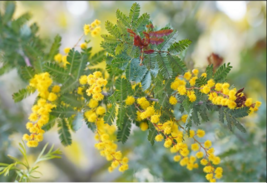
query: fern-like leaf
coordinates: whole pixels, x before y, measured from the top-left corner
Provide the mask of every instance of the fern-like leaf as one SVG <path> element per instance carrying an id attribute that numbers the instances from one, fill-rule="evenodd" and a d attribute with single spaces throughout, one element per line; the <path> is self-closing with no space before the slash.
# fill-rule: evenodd
<path id="1" fill-rule="evenodd" d="M 61 141 L 61 143 L 65 146 L 71 145 L 72 143 L 71 134 L 70 134 L 66 119 L 60 119 L 62 120 L 58 120 L 58 126 L 59 130 L 58 131 L 59 137 Z"/>
<path id="2" fill-rule="evenodd" d="M 124 120 L 123 124 L 119 128 L 117 135 L 117 140 L 120 142 L 125 143 L 127 140 L 130 134 L 131 125 L 131 121 L 126 117 Z"/>
<path id="3" fill-rule="evenodd" d="M 12 97 L 15 103 L 20 101 L 24 99 L 30 95 L 35 92 L 35 88 L 29 87 L 28 88 L 22 89 L 12 95 Z"/>

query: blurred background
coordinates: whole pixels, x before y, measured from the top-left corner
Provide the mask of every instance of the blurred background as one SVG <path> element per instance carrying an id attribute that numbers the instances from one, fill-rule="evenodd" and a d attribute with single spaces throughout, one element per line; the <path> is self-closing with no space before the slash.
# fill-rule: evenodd
<path id="1" fill-rule="evenodd" d="M 207 132 L 206 138 L 211 139 L 215 148 L 215 154 L 220 156 L 222 160 L 221 165 L 224 169 L 224 174 L 221 181 L 230 181 L 255 182 L 266 181 L 266 36 L 266 1 L 216 1 L 212 2 L 168 1 L 140 1 L 141 13 L 149 13 L 153 24 L 159 27 L 170 25 L 179 31 L 179 39 L 190 39 L 192 43 L 186 53 L 185 61 L 189 69 L 197 68 L 203 71 L 208 64 L 207 58 L 212 52 L 222 57 L 224 63 L 230 62 L 233 67 L 227 80 L 237 88 L 245 88 L 245 93 L 254 99 L 263 102 L 256 114 L 242 119 L 242 124 L 249 130 L 245 134 L 238 131 L 234 134 L 228 131 L 216 118 L 218 114 L 210 114 L 210 123 L 203 123 L 200 127 Z M 73 143 L 70 147 L 61 146 L 57 133 L 56 127 L 44 134 L 44 141 L 36 148 L 27 150 L 33 160 L 47 141 L 61 149 L 63 153 L 62 158 L 45 162 L 40 164 L 40 171 L 44 174 L 41 178 L 33 181 L 151 181 L 171 181 L 182 182 L 199 181 L 206 181 L 201 165 L 198 170 L 189 171 L 172 160 L 173 156 L 169 151 L 164 148 L 162 143 L 157 143 L 153 146 L 146 140 L 148 132 L 133 129 L 132 134 L 126 144 L 119 144 L 119 148 L 130 158 L 129 169 L 123 174 L 116 170 L 110 174 L 107 170 L 109 164 L 94 147 L 95 142 L 93 133 L 84 125 L 77 133 L 72 133 Z M 134 1 L 53 1 L 18 1 L 15 17 L 29 11 L 32 15 L 31 23 L 36 21 L 40 28 L 39 36 L 51 43 L 56 34 L 60 34 L 62 38 L 61 53 L 65 47 L 72 47 L 83 33 L 83 25 L 93 22 L 97 17 L 101 22 L 102 33 L 106 33 L 104 26 L 105 21 L 109 19 L 112 23 L 116 22 L 116 10 L 119 9 L 128 15 L 129 9 Z M 18 144 L 26 130 L 25 125 L 36 95 L 31 96 L 19 103 L 14 104 L 11 94 L 28 85 L 19 78 L 15 68 L 7 73 L 0 75 L 0 162 L 13 162 L 6 156 L 9 154 L 19 157 Z M 90 44 L 95 52 L 100 50 L 101 36 L 93 38 Z M 1 176 L 0 181 L 13 181 L 14 177 L 10 176 L 9 178 Z M 99 67 L 105 67 L 105 63 L 101 63 Z M 4 3 L 0 2 L 0 9 Z M 91 39 L 90 35 L 86 39 Z"/>

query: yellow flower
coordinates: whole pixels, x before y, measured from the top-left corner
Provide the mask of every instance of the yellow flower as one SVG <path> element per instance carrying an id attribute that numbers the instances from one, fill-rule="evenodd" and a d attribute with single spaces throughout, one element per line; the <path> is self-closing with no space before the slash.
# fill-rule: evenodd
<path id="1" fill-rule="evenodd" d="M 196 157 L 200 159 L 201 158 L 204 156 L 204 153 L 200 151 L 201 152 L 197 152 L 196 155 Z"/>
<path id="2" fill-rule="evenodd" d="M 169 103 L 172 105 L 178 104 L 177 103 L 177 99 L 173 96 L 172 95 L 169 99 Z"/>
<path id="3" fill-rule="evenodd" d="M 164 147 L 167 148 L 171 147 L 172 143 L 172 140 L 171 139 L 167 139 L 164 144 Z"/>
<path id="4" fill-rule="evenodd" d="M 135 98 L 132 96 L 127 96 L 126 100 L 125 101 L 126 106 L 127 105 L 131 105 L 135 102 Z"/>
<path id="5" fill-rule="evenodd" d="M 82 43 L 80 46 L 81 49 L 86 49 L 87 48 L 87 44 L 86 43 Z"/>
<path id="6" fill-rule="evenodd" d="M 186 122 L 188 115 L 186 114 L 182 116 L 181 119 L 184 123 Z"/>
<path id="7" fill-rule="evenodd" d="M 249 107 L 252 105 L 252 98 L 247 98 L 245 102 L 245 104 L 248 108 Z"/>
<path id="8" fill-rule="evenodd" d="M 177 90 L 180 95 L 185 95 L 186 93 L 186 88 L 183 84 L 182 86 L 179 86 Z"/>
<path id="9" fill-rule="evenodd" d="M 155 136 L 155 140 L 157 141 L 161 141 L 165 138 L 160 134 L 159 134 Z"/>
<path id="10" fill-rule="evenodd" d="M 197 132 L 197 136 L 200 138 L 204 137 L 205 133 L 205 131 L 203 130 L 198 129 Z"/>
<path id="11" fill-rule="evenodd" d="M 50 94 L 49 92 L 48 100 L 52 102 L 56 100 L 57 99 L 57 95 L 55 93 L 51 92 Z"/>
<path id="12" fill-rule="evenodd" d="M 222 84 L 221 83 L 217 83 L 215 86 L 215 90 L 217 91 L 221 91 L 222 89 Z"/>
<path id="13" fill-rule="evenodd" d="M 192 72 L 194 75 L 198 75 L 199 72 L 198 69 L 193 69 Z"/>
<path id="14" fill-rule="evenodd" d="M 184 74 L 184 78 L 187 80 L 190 80 L 191 76 L 192 76 L 190 72 L 189 71 Z"/>
<path id="15" fill-rule="evenodd" d="M 68 54 L 71 48 L 70 47 L 66 47 L 64 50 L 65 53 Z"/>
<path id="16" fill-rule="evenodd" d="M 216 175 L 217 174 L 221 173 L 222 174 L 223 173 L 223 169 L 221 167 L 217 167 L 215 170 Z"/>
<path id="17" fill-rule="evenodd" d="M 151 122 L 154 123 L 158 123 L 159 121 L 160 115 L 152 115 L 151 118 Z"/>
<path id="18" fill-rule="evenodd" d="M 82 75 L 81 77 L 80 75 L 79 82 L 82 86 L 83 85 L 87 84 L 87 76 L 86 75 Z"/>
<path id="19" fill-rule="evenodd" d="M 59 85 L 55 85 L 54 87 L 53 85 L 52 92 L 56 93 L 60 92 L 60 86 Z"/>
<path id="20" fill-rule="evenodd" d="M 89 102 L 88 106 L 92 109 L 93 108 L 97 107 L 98 105 L 98 101 L 97 101 L 93 99 L 92 98 Z"/>
<path id="21" fill-rule="evenodd" d="M 97 114 L 99 115 L 103 115 L 106 111 L 104 107 L 100 106 L 99 106 L 96 111 Z"/>
<path id="22" fill-rule="evenodd" d="M 204 147 L 207 148 L 211 147 L 212 143 L 210 140 L 206 140 L 204 143 Z"/>
<path id="23" fill-rule="evenodd" d="M 142 122 L 140 125 L 140 129 L 143 131 L 146 131 L 148 128 L 148 124 L 146 122 Z"/>
<path id="24" fill-rule="evenodd" d="M 205 159 L 203 159 L 199 162 L 203 165 L 207 165 L 208 161 Z"/>
<path id="25" fill-rule="evenodd" d="M 210 81 L 209 79 L 207 83 L 209 87 L 213 87 L 215 84 L 214 80 L 212 79 L 210 79 Z"/>
<path id="26" fill-rule="evenodd" d="M 202 73 L 201 77 L 205 77 L 206 79 L 207 75 L 206 73 Z"/>
<path id="27" fill-rule="evenodd" d="M 195 143 L 191 145 L 191 149 L 194 151 L 200 150 L 199 149 L 199 145 L 196 143 Z"/>
<path id="28" fill-rule="evenodd" d="M 173 157 L 175 158 L 173 158 L 175 162 L 178 162 L 181 158 L 181 156 L 177 155 L 175 156 Z"/>
<path id="29" fill-rule="evenodd" d="M 62 60 L 62 56 L 59 52 L 58 54 L 54 56 L 54 60 L 58 62 L 61 62 Z"/>

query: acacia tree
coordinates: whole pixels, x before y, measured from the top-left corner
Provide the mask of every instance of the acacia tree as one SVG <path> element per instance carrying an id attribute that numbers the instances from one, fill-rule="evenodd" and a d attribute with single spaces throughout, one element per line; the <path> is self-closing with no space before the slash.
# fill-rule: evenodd
<path id="1" fill-rule="evenodd" d="M 116 142 L 125 143 L 129 137 L 132 124 L 144 131 L 149 130 L 147 139 L 152 145 L 157 141 L 164 141 L 164 147 L 168 148 L 174 155 L 173 159 L 189 170 L 198 169 L 199 163 L 205 166 L 203 170 L 206 174 L 207 180 L 214 182 L 222 177 L 223 169 L 219 166 L 220 158 L 214 155 L 214 150 L 210 140 L 201 140 L 205 135 L 205 129 L 194 129 L 203 122 L 209 121 L 209 113 L 218 112 L 219 121 L 226 124 L 233 133 L 235 127 L 242 132 L 247 131 L 238 120 L 258 110 L 260 102 L 254 102 L 243 93 L 244 88 L 238 89 L 228 83 L 226 78 L 231 69 L 230 62 L 217 68 L 211 64 L 201 73 L 198 69 L 188 70 L 183 60 L 183 52 L 190 46 L 191 40 L 176 40 L 178 32 L 170 27 L 159 28 L 151 22 L 149 14 L 145 13 L 140 16 L 140 7 L 138 3 L 133 4 L 128 15 L 123 14 L 119 9 L 116 13 L 117 21 L 115 25 L 108 21 L 104 25 L 110 34 L 102 35 L 103 39 L 101 43 L 103 50 L 93 55 L 91 53 L 92 47 L 88 47 L 88 39 L 80 45 L 81 51 L 76 49 L 77 44 L 64 49 L 65 56 L 58 52 L 61 45 L 61 38 L 58 34 L 54 39 L 49 52 L 45 52 L 45 46 L 40 38 L 36 35 L 38 28 L 35 23 L 28 27 L 25 23 L 30 18 L 29 14 L 25 14 L 15 20 L 11 20 L 15 9 L 15 4 L 8 1 L 5 5 L 5 13 L 0 15 L 0 48 L 2 52 L 2 61 L 1 74 L 12 68 L 17 68 L 22 79 L 30 84 L 13 95 L 14 102 L 19 102 L 37 90 L 38 95 L 32 108 L 32 112 L 26 127 L 30 133 L 23 136 L 29 147 L 36 147 L 43 138 L 43 134 L 57 124 L 60 141 L 65 146 L 71 145 L 72 141 L 70 131 L 78 131 L 84 122 L 95 134 L 97 142 L 95 146 L 100 152 L 111 164 L 108 170 L 112 171 L 119 166 L 119 171 L 123 172 L 128 169 L 128 158 L 123 156 L 117 148 Z M 99 19 L 89 24 L 84 24 L 84 34 L 79 41 L 89 33 L 93 36 L 98 35 L 101 31 Z M 90 68 L 106 60 L 106 70 Z"/>

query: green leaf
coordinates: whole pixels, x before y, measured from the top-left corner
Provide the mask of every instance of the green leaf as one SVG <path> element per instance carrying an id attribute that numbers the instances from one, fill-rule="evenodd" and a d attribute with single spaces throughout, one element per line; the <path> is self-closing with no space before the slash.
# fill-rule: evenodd
<path id="1" fill-rule="evenodd" d="M 52 61 L 54 60 L 54 56 L 59 53 L 59 49 L 61 45 L 61 37 L 60 35 L 56 35 L 54 39 L 54 41 L 50 49 L 50 51 L 48 55 L 47 61 Z"/>
<path id="2" fill-rule="evenodd" d="M 231 65 L 230 67 L 230 63 L 226 64 L 228 65 L 224 64 L 218 68 L 218 69 L 214 74 L 214 80 L 216 83 L 219 82 L 224 82 L 227 75 L 230 71 L 232 67 Z"/>
<path id="3" fill-rule="evenodd" d="M 149 22 L 150 17 L 149 14 L 145 13 L 141 15 L 138 19 L 135 24 L 135 27 L 138 32 L 144 31 L 145 29 L 145 27 Z"/>
<path id="4" fill-rule="evenodd" d="M 70 106 L 75 107 L 82 107 L 84 102 L 83 102 L 77 99 L 81 96 L 77 96 L 73 94 L 63 94 L 65 95 L 61 95 L 63 96 L 59 98 L 67 104 L 70 104 Z"/>
<path id="5" fill-rule="evenodd" d="M 173 44 L 176 39 L 178 35 L 177 36 L 178 32 L 179 31 L 175 30 L 169 35 L 168 36 L 163 43 L 159 45 L 159 50 L 164 50 L 168 48 L 168 46 L 169 48 L 171 44 Z"/>
<path id="6" fill-rule="evenodd" d="M 191 41 L 187 39 L 183 40 L 181 40 L 178 42 L 173 43 L 168 49 L 168 51 L 173 53 L 175 54 L 179 53 L 184 50 L 188 48 L 188 47 L 191 43 Z"/>
<path id="7" fill-rule="evenodd" d="M 103 49 L 102 51 L 100 51 L 93 55 L 89 60 L 89 66 L 94 66 L 104 61 L 105 61 L 106 57 L 105 52 Z"/>
<path id="8" fill-rule="evenodd" d="M 61 83 L 63 83 L 67 78 L 68 77 L 69 77 L 67 70 L 66 70 L 58 65 L 57 63 L 52 63 L 46 62 L 48 63 L 44 63 L 43 67 L 45 71 L 49 73 L 52 77 L 54 81 Z"/>
<path id="9" fill-rule="evenodd" d="M 22 89 L 18 91 L 19 92 L 13 94 L 12 97 L 15 103 L 20 101 L 29 96 L 30 95 L 35 92 L 35 88 L 29 87 L 28 88 Z"/>
<path id="10" fill-rule="evenodd" d="M 120 126 L 117 134 L 117 138 L 118 142 L 120 142 L 125 143 L 127 140 L 130 134 L 131 125 L 131 121 L 129 120 L 127 116 L 126 115 L 124 121 L 121 126 L 121 128 Z"/>
<path id="11" fill-rule="evenodd" d="M 4 24 L 10 20 L 11 20 L 15 10 L 16 6 L 14 1 L 6 1 L 4 5 L 5 6 L 4 10 L 5 8 L 5 12 L 2 19 L 3 23 Z"/>
<path id="12" fill-rule="evenodd" d="M 115 50 L 115 55 L 120 55 L 124 49 L 124 45 L 123 42 L 122 42 L 118 44 Z"/>
<path id="13" fill-rule="evenodd" d="M 233 118 L 227 113 L 226 112 L 226 117 L 227 125 L 230 131 L 233 132 L 233 126 L 232 128 L 233 122 Z"/>
<path id="14" fill-rule="evenodd" d="M 174 75 L 183 74 L 186 72 L 187 68 L 184 62 L 177 56 L 175 56 L 168 54 L 167 56 L 173 70 Z"/>
<path id="15" fill-rule="evenodd" d="M 149 71 L 147 71 L 146 75 L 144 77 L 141 82 L 143 91 L 147 90 L 150 86 L 152 81 L 152 79 L 151 75 Z"/>
<path id="16" fill-rule="evenodd" d="M 128 17 L 119 10 L 117 10 L 116 13 L 117 20 L 118 18 L 126 27 L 130 28 L 130 21 Z"/>
<path id="17" fill-rule="evenodd" d="M 36 57 L 38 58 L 32 62 L 34 68 L 36 72 L 37 73 L 42 73 L 44 69 L 43 66 L 43 57 L 39 56 L 40 57 Z"/>
<path id="18" fill-rule="evenodd" d="M 43 126 L 42 127 L 43 130 L 48 131 L 54 126 L 58 118 L 51 115 L 50 114 L 49 121 L 49 122 Z"/>
<path id="19" fill-rule="evenodd" d="M 71 128 L 76 132 L 77 131 L 81 128 L 83 123 L 82 118 L 82 114 L 80 113 L 78 113 L 75 117 L 72 123 Z"/>
<path id="20" fill-rule="evenodd" d="M 209 120 L 207 112 L 207 108 L 206 105 L 202 104 L 202 106 L 201 104 L 198 111 L 203 121 L 208 122 Z"/>
<path id="21" fill-rule="evenodd" d="M 130 9 L 129 18 L 131 22 L 131 25 L 135 25 L 136 24 L 136 20 L 138 19 L 140 12 L 140 5 L 138 3 L 134 3 Z"/>
<path id="22" fill-rule="evenodd" d="M 232 117 L 237 118 L 244 117 L 248 115 L 249 108 L 247 107 L 242 107 L 242 108 L 230 110 L 228 110 L 229 112 L 232 116 Z"/>
<path id="23" fill-rule="evenodd" d="M 224 123 L 224 109 L 222 106 L 219 110 L 219 121 L 222 123 Z"/>
<path id="24" fill-rule="evenodd" d="M 139 65 L 139 59 L 132 59 L 128 65 L 125 72 L 126 76 L 127 79 L 131 81 L 133 81 L 137 83 L 141 82 L 141 81 L 144 77 L 147 72 L 147 68 L 144 65 L 142 66 Z"/>
<path id="25" fill-rule="evenodd" d="M 117 38 L 115 36 L 104 34 L 101 35 L 101 36 L 104 40 L 106 43 L 115 44 L 117 43 Z"/>
<path id="26" fill-rule="evenodd" d="M 148 140 L 151 144 L 153 146 L 155 141 L 155 137 L 158 133 L 158 132 L 153 125 L 154 124 L 149 123 L 149 127 Z"/>
<path id="27" fill-rule="evenodd" d="M 24 67 L 20 67 L 18 70 L 18 71 L 20 75 L 24 80 L 28 81 L 32 78 L 33 78 L 35 74 L 35 69 L 34 71 L 33 67 L 26 66 Z"/>
<path id="28" fill-rule="evenodd" d="M 119 30 L 117 26 L 112 24 L 111 22 L 107 20 L 105 23 L 105 27 L 108 32 L 112 35 L 118 38 L 120 35 Z"/>
<path id="29" fill-rule="evenodd" d="M 207 78 L 203 76 L 197 79 L 196 80 L 196 85 L 197 87 L 201 87 L 203 85 L 207 84 Z"/>
<path id="30" fill-rule="evenodd" d="M 197 107 L 193 107 L 192 115 L 192 119 L 193 121 L 196 125 L 200 125 L 200 122 L 197 109 L 195 108 Z"/>
<path id="31" fill-rule="evenodd" d="M 126 115 L 126 109 L 122 101 L 119 105 L 118 111 L 118 115 L 117 118 L 116 123 L 118 127 L 118 128 L 122 128 L 124 121 L 125 123 Z"/>
<path id="32" fill-rule="evenodd" d="M 60 120 L 58 121 L 58 125 L 59 131 L 58 129 L 59 137 L 60 139 L 62 144 L 65 146 L 71 145 L 72 143 L 71 135 L 69 131 L 69 129 L 67 125 L 66 119 L 62 119 L 64 120 Z"/>
<path id="33" fill-rule="evenodd" d="M 77 113 L 77 111 L 76 111 L 71 107 L 66 107 L 60 106 L 58 107 L 54 109 L 53 108 L 50 114 L 57 117 L 63 117 L 67 118 L 72 116 L 73 115 Z"/>
<path id="34" fill-rule="evenodd" d="M 207 79 L 208 80 L 212 78 L 213 74 L 213 65 L 211 64 L 212 65 L 208 65 L 206 69 Z"/>
<path id="35" fill-rule="evenodd" d="M 79 80 L 78 79 L 74 79 L 70 78 L 64 82 L 61 88 L 61 94 L 63 94 L 67 93 L 76 88 L 77 88 L 79 84 Z"/>
<path id="36" fill-rule="evenodd" d="M 171 65 L 166 56 L 161 54 L 158 54 L 156 58 L 159 66 L 159 71 L 162 75 L 163 76 L 165 77 L 163 78 L 171 78 L 173 73 Z"/>
<path id="37" fill-rule="evenodd" d="M 182 104 L 184 108 L 187 112 L 189 112 L 192 106 L 192 104 L 187 96 L 183 101 Z"/>
<path id="38" fill-rule="evenodd" d="M 108 125 L 112 125 L 113 121 L 114 122 L 116 115 L 115 117 L 116 109 L 116 104 L 112 102 L 111 101 L 112 107 L 108 109 L 104 116 L 104 119 L 105 123 L 110 124 Z M 111 98 L 115 97 L 113 96 L 113 95 L 109 97 Z"/>
<path id="39" fill-rule="evenodd" d="M 128 96 L 133 94 L 130 82 L 126 79 L 122 78 L 118 78 L 115 83 L 115 84 L 116 89 L 114 95 L 116 100 L 120 100 L 118 101 L 123 102 L 127 97 Z"/>

